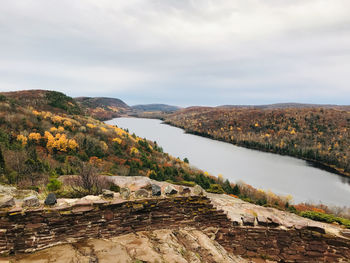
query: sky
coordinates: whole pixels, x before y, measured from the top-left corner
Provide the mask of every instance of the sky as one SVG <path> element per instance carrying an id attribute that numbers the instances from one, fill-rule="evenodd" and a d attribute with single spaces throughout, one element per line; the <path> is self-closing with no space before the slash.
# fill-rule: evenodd
<path id="1" fill-rule="evenodd" d="M 284 102 L 350 104 L 350 0 L 344 0 L 54 0 L 1 0 L 0 11 L 0 91 L 32 89 L 44 89 L 61 91 L 71 96 L 103 96 L 120 98 L 130 105 L 149 103 L 164 103 L 182 106 L 199 105 L 252 104 L 264 104 Z"/>

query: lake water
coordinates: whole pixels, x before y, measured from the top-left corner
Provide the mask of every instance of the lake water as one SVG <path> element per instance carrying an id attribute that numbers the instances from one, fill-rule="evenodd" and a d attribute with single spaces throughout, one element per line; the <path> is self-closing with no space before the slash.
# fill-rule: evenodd
<path id="1" fill-rule="evenodd" d="M 129 118 L 117 118 L 106 122 L 108 123 L 123 128 L 129 129 L 130 133 L 134 133 L 138 136 L 153 141 L 157 141 L 158 145 L 162 147 L 164 151 L 175 157 L 183 158 L 187 157 L 192 165 L 211 174 L 216 175 L 221 174 L 232 182 L 243 181 L 257 188 L 268 190 L 281 195 L 292 195 L 295 203 L 304 202 L 322 203 L 327 205 L 350 206 L 350 179 L 310 166 L 306 161 L 301 160 L 291 157 L 257 151 L 235 146 L 231 144 L 210 139 L 186 133 L 181 129 L 164 124 L 159 120 L 151 119 Z"/>

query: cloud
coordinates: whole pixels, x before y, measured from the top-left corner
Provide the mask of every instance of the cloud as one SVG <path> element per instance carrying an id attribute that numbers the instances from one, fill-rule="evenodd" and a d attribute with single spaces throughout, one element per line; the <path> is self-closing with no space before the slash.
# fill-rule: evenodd
<path id="1" fill-rule="evenodd" d="M 104 0 L 25 0 L 4 0 L 0 8 L 0 90 L 40 88 L 60 90 L 71 95 L 110 96 L 120 97 L 130 103 L 161 102 L 184 105 L 203 104 L 267 103 L 283 101 L 292 101 L 335 103 L 348 103 L 343 99 L 350 96 L 348 67 L 350 63 L 350 2 L 346 0 L 325 1 L 321 0 L 272 0 L 268 1 L 250 0 Z"/>

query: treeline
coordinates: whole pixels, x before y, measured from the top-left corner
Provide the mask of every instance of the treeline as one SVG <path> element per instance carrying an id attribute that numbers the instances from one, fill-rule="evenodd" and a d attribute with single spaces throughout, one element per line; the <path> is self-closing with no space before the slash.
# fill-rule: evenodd
<path id="1" fill-rule="evenodd" d="M 344 110 L 319 108 L 262 109 L 232 108 L 227 109 L 219 108 L 192 108 L 180 111 L 167 117 L 165 121 L 169 124 L 184 128 L 188 132 L 232 143 L 240 146 L 292 156 L 305 159 L 320 165 L 340 174 L 346 175 L 350 176 L 350 112 Z"/>

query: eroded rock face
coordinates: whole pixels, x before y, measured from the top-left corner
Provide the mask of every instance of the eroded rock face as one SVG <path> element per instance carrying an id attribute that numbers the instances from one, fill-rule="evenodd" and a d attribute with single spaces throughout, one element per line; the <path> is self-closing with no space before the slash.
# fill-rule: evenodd
<path id="1" fill-rule="evenodd" d="M 26 198 L 23 201 L 23 206 L 26 207 L 36 207 L 40 205 L 40 204 L 39 200 L 37 196 L 30 196 Z"/>
<path id="2" fill-rule="evenodd" d="M 130 197 L 130 191 L 128 187 L 124 187 L 120 189 L 120 194 L 123 199 L 129 199 Z"/>
<path id="3" fill-rule="evenodd" d="M 173 186 L 169 185 L 165 188 L 164 193 L 167 195 L 173 195 L 178 193 L 178 192 Z"/>
<path id="4" fill-rule="evenodd" d="M 2 195 L 4 196 L 0 196 L 0 208 L 2 208 L 11 207 L 15 205 L 15 202 L 13 196 L 9 195 Z"/>
<path id="5" fill-rule="evenodd" d="M 161 187 L 155 184 L 152 184 L 151 187 L 152 192 L 152 196 L 160 196 L 161 194 Z"/>
<path id="6" fill-rule="evenodd" d="M 45 200 L 45 205 L 53 206 L 54 205 L 57 203 L 56 195 L 53 193 L 49 193 Z"/>
<path id="7" fill-rule="evenodd" d="M 126 262 L 158 262 L 201 263 L 199 262 L 245 263 L 250 262 L 240 257 L 232 255 L 225 250 L 221 245 L 214 240 L 210 239 L 207 235 L 200 231 L 188 228 L 184 228 L 177 230 L 170 230 L 166 229 L 160 230 L 138 232 L 134 234 L 129 234 L 109 239 L 93 239 L 83 242 L 79 242 L 73 245 L 62 245 L 47 249 L 33 254 L 25 255 L 23 257 L 11 258 L 11 262 L 21 263 L 48 262 L 64 263 L 69 262 Z"/>

